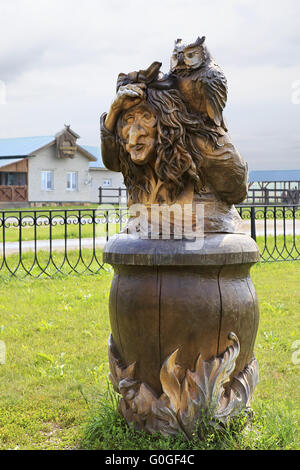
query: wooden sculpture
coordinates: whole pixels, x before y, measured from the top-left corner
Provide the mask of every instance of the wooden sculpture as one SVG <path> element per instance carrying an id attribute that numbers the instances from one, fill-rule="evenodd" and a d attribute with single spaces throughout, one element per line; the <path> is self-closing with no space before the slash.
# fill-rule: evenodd
<path id="1" fill-rule="evenodd" d="M 194 44 L 184 45 L 180 39 L 176 41 L 171 60 L 171 72 L 164 76 L 160 71 L 161 63 L 155 62 L 147 69 L 119 75 L 117 82 L 117 93 L 109 111 L 101 116 L 101 141 L 103 162 L 110 170 L 122 172 L 129 195 L 129 207 L 134 209 L 127 228 L 108 242 L 104 250 L 104 261 L 111 264 L 115 271 L 110 294 L 110 317 L 112 333 L 109 343 L 110 378 L 115 388 L 122 396 L 119 407 L 126 420 L 138 429 L 170 435 L 182 432 L 189 439 L 204 416 L 217 426 L 223 424 L 249 406 L 258 377 L 258 367 L 253 351 L 258 324 L 258 307 L 255 291 L 249 275 L 251 266 L 260 259 L 256 243 L 241 231 L 241 220 L 234 206 L 245 198 L 247 191 L 247 165 L 232 143 L 222 115 L 227 96 L 226 78 L 211 57 L 205 45 L 205 38 L 198 38 Z M 163 223 L 156 213 L 167 208 L 172 210 L 167 238 L 163 230 Z M 146 215 L 146 225 L 137 215 L 144 206 Z M 181 229 L 189 223 L 192 239 Z M 199 207 L 202 215 L 201 234 L 199 227 Z"/>

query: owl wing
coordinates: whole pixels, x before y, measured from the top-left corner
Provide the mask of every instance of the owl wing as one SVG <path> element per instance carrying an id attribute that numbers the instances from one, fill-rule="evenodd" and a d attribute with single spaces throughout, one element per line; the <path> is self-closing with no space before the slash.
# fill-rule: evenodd
<path id="1" fill-rule="evenodd" d="M 223 118 L 222 113 L 227 101 L 227 81 L 223 73 L 219 68 L 213 67 L 214 68 L 209 68 L 207 74 L 202 78 L 201 83 L 202 92 L 204 96 L 205 100 L 205 106 L 207 114 L 214 123 L 218 126 L 222 126 L 223 122 Z"/>

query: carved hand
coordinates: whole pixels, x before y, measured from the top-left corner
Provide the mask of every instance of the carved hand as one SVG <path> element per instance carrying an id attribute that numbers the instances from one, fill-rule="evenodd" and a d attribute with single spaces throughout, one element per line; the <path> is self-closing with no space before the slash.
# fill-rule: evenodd
<path id="1" fill-rule="evenodd" d="M 116 96 L 112 104 L 109 112 L 106 118 L 105 123 L 106 128 L 112 132 L 113 132 L 116 122 L 120 113 L 136 105 L 140 102 L 145 98 L 145 92 L 146 86 L 143 82 L 138 84 L 129 84 L 125 86 L 121 86 L 118 91 Z"/>

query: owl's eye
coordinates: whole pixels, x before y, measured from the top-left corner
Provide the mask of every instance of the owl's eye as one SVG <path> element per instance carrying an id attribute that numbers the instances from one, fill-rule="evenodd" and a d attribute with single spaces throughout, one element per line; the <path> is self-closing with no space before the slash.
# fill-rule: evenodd
<path id="1" fill-rule="evenodd" d="M 188 53 L 185 55 L 189 58 L 192 58 L 194 55 L 193 51 L 192 53 Z"/>

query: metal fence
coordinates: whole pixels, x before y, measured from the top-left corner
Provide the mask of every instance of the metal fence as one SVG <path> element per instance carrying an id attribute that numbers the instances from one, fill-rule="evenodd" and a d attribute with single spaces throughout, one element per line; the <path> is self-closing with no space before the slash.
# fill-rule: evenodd
<path id="1" fill-rule="evenodd" d="M 0 276 L 36 277 L 75 273 L 80 274 L 86 273 L 93 274 L 99 273 L 103 269 L 102 254 L 102 248 L 111 235 L 121 231 L 127 219 L 127 208 L 109 209 L 101 209 L 35 210 L 16 210 L 0 211 Z"/>
<path id="2" fill-rule="evenodd" d="M 277 205 L 288 206 L 299 205 L 300 199 L 300 189 L 282 189 L 278 188 L 249 188 L 247 196 L 242 205 Z M 116 188 L 99 186 L 99 204 L 119 204 L 117 205 L 127 204 L 128 200 L 128 193 L 126 187 L 120 187 Z"/>
<path id="3" fill-rule="evenodd" d="M 23 277 L 29 276 L 37 277 L 76 273 L 80 274 L 85 273 L 93 274 L 98 273 L 104 268 L 102 260 L 102 249 L 109 237 L 123 229 L 128 217 L 127 208 L 113 208 L 53 210 L 15 210 L 0 211 L 0 277 L 10 276 Z M 237 208 L 243 220 L 243 230 L 256 240 L 260 249 L 262 262 L 290 260 L 300 260 L 300 209 L 299 205 L 287 206 L 249 206 L 241 205 Z"/>
<path id="4" fill-rule="evenodd" d="M 273 205 L 264 205 L 259 207 L 255 205 L 250 206 L 238 205 L 237 209 L 243 220 L 243 229 L 250 234 L 252 238 L 256 241 L 259 247 L 262 262 L 283 261 L 300 260 L 300 206 L 296 205 L 279 206 Z"/>

